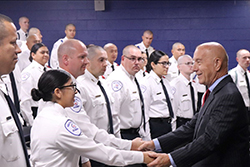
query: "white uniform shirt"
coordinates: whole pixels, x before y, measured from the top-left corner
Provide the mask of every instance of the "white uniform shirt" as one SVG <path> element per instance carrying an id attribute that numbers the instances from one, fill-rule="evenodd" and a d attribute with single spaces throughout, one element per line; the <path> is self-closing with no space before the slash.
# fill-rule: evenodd
<path id="1" fill-rule="evenodd" d="M 111 74 L 106 81 L 107 81 L 107 85 L 110 90 L 113 97 L 115 101 L 114 102 L 114 110 L 118 112 L 119 117 L 117 117 L 121 129 L 125 129 L 136 128 L 140 127 L 140 131 L 139 132 L 141 137 L 146 140 L 150 140 L 150 134 L 148 130 L 144 131 L 143 126 L 143 120 L 141 107 L 141 103 L 137 86 L 135 82 L 135 77 L 129 74 L 121 64 L 115 71 L 111 73 Z M 148 123 L 146 121 L 146 127 L 148 127 Z"/>
<path id="2" fill-rule="evenodd" d="M 246 107 L 250 107 L 250 100 L 248 94 L 247 82 L 246 82 L 245 78 L 245 74 L 244 74 L 245 72 L 242 67 L 238 64 L 237 66 L 229 71 L 229 75 L 230 74 L 232 78 L 239 90 L 242 95 L 243 99 L 245 103 Z M 250 84 L 250 74 L 248 70 L 247 69 L 247 74 L 249 81 Z"/>
<path id="3" fill-rule="evenodd" d="M 65 37 L 58 40 L 58 41 L 54 43 L 51 53 L 50 58 L 50 67 L 54 69 L 58 69 L 59 68 L 58 55 L 58 49 L 61 44 L 69 38 Z"/>
<path id="4" fill-rule="evenodd" d="M 90 122 L 90 119 L 83 107 L 81 97 L 79 93 L 75 94 L 75 99 L 74 106 L 65 108 L 65 110 L 70 118 L 72 118 L 81 129 L 84 135 L 85 135 L 89 138 L 94 140 L 97 143 L 102 143 L 107 146 L 109 146 L 122 150 L 130 150 L 132 145 L 132 142 L 128 140 L 125 140 L 118 138 L 111 134 L 108 134 L 105 130 L 97 128 L 94 124 Z M 45 106 L 47 106 L 48 101 L 47 103 L 43 101 L 39 103 L 39 109 L 41 109 Z M 88 161 L 88 159 L 82 157 L 82 162 L 84 162 Z M 76 80 L 71 74 L 71 78 L 75 84 Z"/>
<path id="5" fill-rule="evenodd" d="M 98 128 L 103 129 L 107 131 L 109 131 L 109 124 L 108 113 L 105 98 L 100 88 L 97 84 L 98 80 L 87 70 L 85 70 L 85 74 L 78 77 L 77 80 L 77 87 L 80 91 L 80 94 L 83 102 L 83 106 L 85 110 L 90 118 L 91 122 L 97 126 Z M 113 106 L 114 100 L 106 86 L 102 81 L 101 83 L 104 88 L 109 99 L 112 115 L 113 118 L 118 117 L 117 112 L 113 111 L 114 110 L 112 106 Z M 113 127 L 115 136 L 120 137 L 120 131 L 119 122 L 114 122 L 118 119 L 114 119 L 113 122 Z"/>
<path id="6" fill-rule="evenodd" d="M 144 80 L 142 79 L 148 75 L 148 73 L 147 72 L 141 69 L 140 71 L 135 74 L 135 76 L 137 79 L 140 84 L 142 80 Z M 144 75 L 145 75 L 145 76 L 144 77 Z"/>
<path id="7" fill-rule="evenodd" d="M 21 98 L 20 104 L 21 112 L 25 120 L 28 124 L 32 126 L 33 122 L 33 119 L 31 107 L 38 107 L 38 102 L 34 101 L 31 96 L 31 92 L 32 88 L 37 88 L 37 84 L 40 77 L 44 71 L 44 66 L 43 66 L 34 60 L 33 60 L 31 64 L 22 71 L 21 76 L 21 87 L 20 100 Z"/>
<path id="8" fill-rule="evenodd" d="M 153 70 L 151 70 L 148 76 L 144 78 L 143 83 L 142 81 L 141 88 L 143 93 L 145 104 L 145 106 L 146 112 L 150 119 L 151 118 L 165 118 L 170 117 L 168 106 L 164 92 L 163 87 L 162 89 L 162 84 L 160 83 L 161 79 Z M 174 98 L 173 100 L 172 90 L 170 84 L 167 82 L 168 81 L 163 79 L 163 82 L 167 90 L 171 103 L 172 105 Z"/>
<path id="9" fill-rule="evenodd" d="M 105 80 L 106 78 L 107 80 L 107 78 L 113 71 L 112 67 L 110 66 L 112 65 L 107 59 L 106 63 L 107 62 L 106 70 L 103 76 Z M 115 70 L 118 66 L 119 68 L 119 66 L 115 61 L 113 64 Z"/>
<path id="10" fill-rule="evenodd" d="M 8 95 L 6 88 L 6 87 L 2 80 L 0 80 L 0 102 L 1 106 L 0 119 L 1 123 L 0 124 L 0 155 L 1 153 L 0 160 L 0 166 L 7 167 L 20 166 L 26 166 L 26 162 L 20 137 L 19 136 L 18 129 L 13 118 L 8 104 L 4 96 L 4 93 Z"/>
<path id="11" fill-rule="evenodd" d="M 17 30 L 17 40 L 24 41 L 26 41 L 27 37 L 26 34 L 28 34 L 28 32 L 26 33 L 20 28 L 21 29 Z"/>
<path id="12" fill-rule="evenodd" d="M 79 155 L 87 157 L 100 162 L 105 163 L 108 165 L 120 166 L 137 163 L 143 163 L 143 155 L 141 152 L 129 151 L 122 151 L 109 147 L 105 147 L 102 143 L 97 144 L 91 139 L 84 135 L 79 126 L 66 114 L 68 113 L 63 107 L 56 103 L 47 102 L 47 106 L 41 111 L 35 120 L 33 126 L 31 130 L 31 159 L 33 166 L 39 167 L 46 166 L 53 166 L 74 167 L 78 166 Z"/>
<path id="13" fill-rule="evenodd" d="M 22 50 L 22 52 L 18 55 L 18 59 L 17 66 L 19 66 L 20 70 L 23 71 L 27 66 L 31 64 L 31 61 L 29 60 L 30 54 L 30 50 L 27 48 L 26 50 Z"/>
<path id="14" fill-rule="evenodd" d="M 148 50 L 149 58 L 151 54 L 154 50 L 155 49 L 151 46 L 150 45 L 147 49 L 145 46 L 143 42 L 142 40 L 142 42 L 135 45 L 137 47 L 143 52 L 146 53 L 146 49 Z"/>
<path id="15" fill-rule="evenodd" d="M 171 81 L 170 85 L 171 84 L 173 91 L 174 100 L 173 107 L 175 114 L 176 117 L 188 118 L 190 119 L 192 118 L 194 114 L 193 113 L 192 100 L 190 91 L 190 87 L 189 83 L 190 81 L 185 78 L 181 73 L 178 77 Z M 194 82 L 192 82 L 192 85 L 194 89 L 195 105 L 195 109 L 197 109 L 197 102 L 198 100 L 196 87 Z"/>
<path id="16" fill-rule="evenodd" d="M 166 78 L 170 81 L 177 77 L 179 75 L 179 71 L 177 65 L 178 65 L 177 61 L 174 57 L 173 55 L 170 59 L 169 57 L 169 62 L 172 64 L 169 66 L 168 73 L 166 76 Z"/>

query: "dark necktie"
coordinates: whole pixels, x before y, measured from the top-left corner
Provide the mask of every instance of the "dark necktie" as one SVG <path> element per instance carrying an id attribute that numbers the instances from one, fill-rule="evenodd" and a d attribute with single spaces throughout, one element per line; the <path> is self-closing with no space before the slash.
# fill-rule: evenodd
<path id="1" fill-rule="evenodd" d="M 15 122 L 18 129 L 19 134 L 21 141 L 25 157 L 26 161 L 26 163 L 27 167 L 30 167 L 28 155 L 26 147 L 23 133 L 21 124 L 19 119 L 17 113 L 16 109 L 11 99 L 8 95 L 4 94 L 5 97 L 7 102 L 8 102 L 8 103 L 12 116 L 13 117 Z"/>
<path id="2" fill-rule="evenodd" d="M 146 51 L 147 59 L 149 59 L 149 56 L 148 49 L 144 50 Z"/>
<path id="3" fill-rule="evenodd" d="M 135 82 L 137 86 L 140 98 L 141 103 L 141 107 L 143 120 L 143 124 L 144 132 L 146 130 L 146 126 L 145 115 L 144 106 L 144 102 L 141 90 L 138 82 L 136 78 L 135 77 Z"/>
<path id="4" fill-rule="evenodd" d="M 99 82 L 98 80 L 97 84 L 100 88 L 105 98 L 107 110 L 108 112 L 108 116 L 110 129 L 110 133 L 113 134 L 114 134 L 113 127 L 113 123 L 111 111 L 109 100 L 105 90 L 101 84 L 100 80 Z"/>
<path id="5" fill-rule="evenodd" d="M 204 106 L 205 101 L 206 101 L 210 93 L 210 90 L 208 88 L 207 91 L 206 91 L 203 99 L 203 103 L 202 106 Z"/>
<path id="6" fill-rule="evenodd" d="M 114 67 L 113 63 L 111 66 L 113 72 L 115 70 Z"/>
<path id="7" fill-rule="evenodd" d="M 247 85 L 248 93 L 249 99 L 250 97 L 250 89 L 249 80 L 247 74 L 247 72 L 244 73 Z"/>
<path id="8" fill-rule="evenodd" d="M 18 94 L 15 80 L 13 72 L 12 72 L 9 74 L 10 78 L 11 84 L 13 95 L 14 103 L 17 113 L 21 112 L 20 111 L 20 107 Z"/>
<path id="9" fill-rule="evenodd" d="M 193 114 L 195 114 L 195 103 L 194 90 L 192 84 L 192 82 L 189 82 L 190 88 L 191 97 L 193 110 Z"/>
<path id="10" fill-rule="evenodd" d="M 45 66 L 43 69 L 43 70 L 45 73 L 47 69 L 46 68 Z"/>
<path id="11" fill-rule="evenodd" d="M 165 95 L 167 104 L 168 106 L 170 117 L 172 117 L 173 119 L 174 115 L 172 107 L 168 93 L 162 79 L 160 81 L 162 85 L 163 90 Z"/>

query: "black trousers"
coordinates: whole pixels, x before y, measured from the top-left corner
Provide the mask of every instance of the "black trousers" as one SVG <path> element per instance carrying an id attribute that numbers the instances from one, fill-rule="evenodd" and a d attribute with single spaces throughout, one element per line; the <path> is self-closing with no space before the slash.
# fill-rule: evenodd
<path id="1" fill-rule="evenodd" d="M 172 131 L 172 127 L 171 124 L 172 119 L 169 117 L 167 118 L 150 118 L 149 122 L 150 126 L 150 128 L 151 138 L 153 139 Z"/>

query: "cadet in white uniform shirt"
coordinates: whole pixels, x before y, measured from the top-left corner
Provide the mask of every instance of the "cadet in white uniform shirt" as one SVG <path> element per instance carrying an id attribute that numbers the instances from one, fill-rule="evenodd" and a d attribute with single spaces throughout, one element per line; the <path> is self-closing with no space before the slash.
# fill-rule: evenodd
<path id="1" fill-rule="evenodd" d="M 142 63 L 143 59 L 141 56 L 141 51 L 136 47 L 132 45 L 128 45 L 123 50 L 123 54 L 121 58 L 121 64 L 109 77 L 106 81 L 109 89 L 111 90 L 112 95 L 114 99 L 114 110 L 118 112 L 118 118 L 120 123 L 121 133 L 122 138 L 127 139 L 133 139 L 140 136 L 145 140 L 150 140 L 150 135 L 148 127 L 148 124 L 145 119 L 145 114 L 143 100 L 140 96 L 140 91 L 138 88 L 138 80 L 136 84 L 135 74 L 140 70 L 140 63 Z"/>
<path id="2" fill-rule="evenodd" d="M 17 31 L 17 40 L 23 41 L 27 41 L 26 40 L 28 36 L 29 23 L 29 19 L 27 17 L 23 16 L 24 17 L 20 17 L 19 20 L 20 29 Z"/>
<path id="3" fill-rule="evenodd" d="M 150 46 L 153 40 L 153 32 L 151 30 L 148 30 L 144 31 L 142 38 L 142 42 L 135 45 L 137 47 L 143 52 L 146 53 L 147 57 L 149 58 L 151 54 L 154 50 L 155 49 L 151 46 Z"/>
<path id="4" fill-rule="evenodd" d="M 13 110 L 14 106 L 9 97 L 6 88 L 5 84 L 1 77 L 0 82 L 0 105 L 1 103 L 0 110 L 1 110 L 0 115 L 0 121 L 1 119 L 0 128 L 0 162 L 1 166 L 6 167 L 20 166 L 25 167 L 30 167 L 28 156 L 23 135 L 22 128 L 20 122 L 17 117 L 16 110 Z M 21 52 L 21 51 L 16 42 L 17 35 L 16 32 L 16 28 L 12 20 L 8 17 L 4 15 L 0 14 L 0 72 L 0 76 L 7 74 L 14 70 L 15 66 L 17 62 L 17 54 Z"/>
<path id="5" fill-rule="evenodd" d="M 82 75 L 77 78 L 78 88 L 80 90 L 80 94 L 83 101 L 83 106 L 85 110 L 90 118 L 91 122 L 97 126 L 98 128 L 103 129 L 110 133 L 116 134 L 114 135 L 120 138 L 120 133 L 119 122 L 115 122 L 116 119 L 113 120 L 112 117 L 117 117 L 117 111 L 114 115 L 112 108 L 114 101 L 105 85 L 104 81 L 100 81 L 98 78 L 103 75 L 106 69 L 107 63 L 106 64 L 107 58 L 107 53 L 102 47 L 98 46 L 92 46 L 88 48 L 88 58 L 90 63 L 88 65 L 84 75 Z M 108 97 L 108 102 L 106 101 L 105 96 L 100 87 L 100 83 Z M 109 120 L 109 111 L 111 115 L 111 120 Z M 112 133 L 110 127 L 110 122 L 112 125 Z M 106 107 L 109 105 L 110 110 Z"/>
<path id="6" fill-rule="evenodd" d="M 124 151 L 105 146 L 102 144 L 96 144 L 94 141 L 83 134 L 81 129 L 68 115 L 65 108 L 74 106 L 74 96 L 76 92 L 76 86 L 73 82 L 70 75 L 63 71 L 59 70 L 51 70 L 44 73 L 39 80 L 38 85 L 38 89 L 32 88 L 32 98 L 37 101 L 42 98 L 44 101 L 48 101 L 47 106 L 43 108 L 41 112 L 35 120 L 31 132 L 31 162 L 34 167 L 51 166 L 77 167 L 80 155 L 111 165 L 120 166 L 137 163 L 148 163 L 153 160 L 146 153 L 131 151 Z"/>
<path id="7" fill-rule="evenodd" d="M 45 65 L 48 61 L 49 57 L 49 53 L 48 49 L 45 45 L 41 43 L 36 43 L 31 49 L 31 55 L 30 57 L 32 61 L 32 63 L 22 71 L 21 76 L 22 81 L 21 82 L 21 91 L 20 95 L 21 103 L 20 101 L 21 112 L 26 122 L 31 126 L 33 125 L 33 121 L 35 116 L 36 116 L 37 112 L 38 103 L 33 100 L 30 93 L 32 88 L 36 88 L 37 87 L 37 83 L 39 78 L 46 69 Z"/>
<path id="8" fill-rule="evenodd" d="M 94 124 L 92 124 L 82 105 L 83 104 L 79 93 L 76 93 L 75 99 L 74 106 L 65 108 L 68 116 L 73 119 L 80 128 L 84 135 L 93 140 L 97 143 L 103 143 L 104 145 L 113 147 L 122 150 L 136 150 L 143 142 L 138 138 L 132 141 L 120 139 L 111 134 L 108 134 L 105 130 L 97 128 Z M 58 50 L 58 57 L 60 68 L 70 73 L 72 79 L 74 83 L 76 78 L 84 73 L 86 68 L 86 67 L 89 62 L 87 58 L 88 53 L 85 45 L 81 41 L 73 39 L 69 39 L 60 46 Z M 87 159 L 82 157 L 82 162 L 85 165 L 89 163 Z"/>
<path id="9" fill-rule="evenodd" d="M 58 58 L 58 54 L 57 54 L 59 46 L 65 41 L 69 39 L 73 39 L 74 38 L 76 34 L 76 30 L 75 25 L 70 23 L 71 24 L 67 24 L 65 28 L 65 32 L 66 36 L 65 37 L 60 39 L 56 42 L 55 42 L 51 51 L 50 62 L 49 62 L 50 67 L 54 69 L 58 69 L 59 67 Z"/>
<path id="10" fill-rule="evenodd" d="M 143 60 L 143 61 L 144 62 L 140 63 L 140 71 L 135 74 L 135 77 L 138 79 L 139 83 L 140 83 L 142 79 L 148 75 L 148 72 L 146 70 L 146 66 L 148 62 L 147 56 L 146 53 L 142 52 L 141 53 Z"/>
<path id="11" fill-rule="evenodd" d="M 180 56 L 185 54 L 185 47 L 182 43 L 178 42 L 177 42 L 172 45 L 172 51 L 171 49 L 172 55 L 172 56 L 169 60 L 171 64 L 170 68 L 169 66 L 168 75 L 165 77 L 170 81 L 175 78 L 179 75 L 179 71 L 177 67 L 177 61 Z"/>
<path id="12" fill-rule="evenodd" d="M 148 62 L 148 66 L 147 70 L 150 74 L 144 78 L 141 85 L 145 102 L 145 109 L 147 117 L 149 120 L 151 138 L 155 138 L 162 135 L 172 131 L 171 121 L 174 116 L 172 105 L 174 98 L 173 100 L 172 90 L 170 85 L 168 81 L 164 79 L 164 75 L 167 75 L 168 69 L 170 64 L 168 56 L 164 52 L 156 50 L 151 55 Z"/>
<path id="13" fill-rule="evenodd" d="M 117 58 L 118 52 L 117 46 L 112 43 L 106 43 L 108 44 L 104 45 L 103 49 L 104 47 L 104 49 L 107 53 L 107 57 L 108 57 L 107 61 L 107 65 L 105 73 L 103 75 L 104 79 L 106 79 L 119 65 L 115 62 Z"/>
<path id="14" fill-rule="evenodd" d="M 197 110 L 197 103 L 198 99 L 197 95 L 196 84 L 193 82 L 191 77 L 190 77 L 193 72 L 193 65 L 194 63 L 192 58 L 188 55 L 183 55 L 178 58 L 178 64 L 177 66 L 180 72 L 180 75 L 171 81 L 171 84 L 173 88 L 174 101 L 173 106 L 175 113 L 176 118 L 177 116 L 176 124 L 176 128 L 177 128 L 184 124 L 191 119 L 196 112 Z M 192 94 L 193 91 L 193 96 Z"/>

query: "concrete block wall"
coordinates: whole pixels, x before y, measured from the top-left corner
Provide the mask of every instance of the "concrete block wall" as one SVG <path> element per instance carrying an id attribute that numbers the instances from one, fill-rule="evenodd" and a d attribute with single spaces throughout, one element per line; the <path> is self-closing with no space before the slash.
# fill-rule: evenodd
<path id="1" fill-rule="evenodd" d="M 109 42 L 115 43 L 118 47 L 119 53 L 117 62 L 119 63 L 123 48 L 129 44 L 135 44 L 141 42 L 141 37 L 144 30 L 149 29 L 154 32 L 154 39 L 152 45 L 155 49 L 163 50 L 171 57 L 171 47 L 173 43 L 178 41 L 183 43 L 186 47 L 186 53 L 192 56 L 196 46 L 201 43 L 209 41 L 216 41 L 222 44 L 227 50 L 229 57 L 229 68 L 233 68 L 237 63 L 235 59 L 236 52 L 242 48 L 250 49 L 250 2 L 237 0 L 233 1 L 190 1 L 144 0 L 105 0 L 105 11 L 94 11 L 94 0 L 89 0 L 75 1 L 69 0 L 67 1 L 0 1 L 0 13 L 6 14 L 12 18 L 18 28 L 18 18 L 21 16 L 27 16 L 30 20 L 30 27 L 37 27 L 41 30 L 43 37 L 43 42 L 51 49 L 56 40 L 65 36 L 64 31 L 65 25 L 69 23 L 75 23 L 77 31 L 76 38 L 87 44 L 91 43 L 102 46 Z"/>

